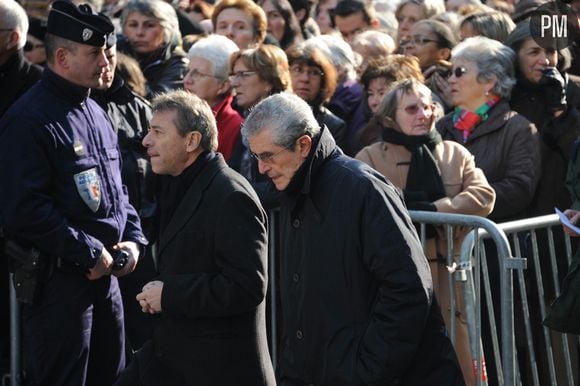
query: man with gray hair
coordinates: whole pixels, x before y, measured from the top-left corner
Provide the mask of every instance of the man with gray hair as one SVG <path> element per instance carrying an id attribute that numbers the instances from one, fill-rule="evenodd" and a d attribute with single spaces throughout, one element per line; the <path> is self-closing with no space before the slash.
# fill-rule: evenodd
<path id="1" fill-rule="evenodd" d="M 150 128 L 143 142 L 150 157 L 153 171 L 160 176 L 160 185 L 157 240 L 157 257 L 159 273 L 157 280 L 147 283 L 137 298 L 144 312 L 159 314 L 161 318 L 151 341 L 146 343 L 117 382 L 117 386 L 251 385 L 256 386 L 274 386 L 275 380 L 266 338 L 264 301 L 267 285 L 267 218 L 256 194 L 247 180 L 226 165 L 221 154 L 217 153 L 217 131 L 214 117 L 208 105 L 195 95 L 180 90 L 161 95 L 153 101 Z"/>
<path id="2" fill-rule="evenodd" d="M 222 35 L 211 35 L 198 41 L 191 47 L 188 54 L 189 62 L 188 71 L 184 79 L 184 88 L 203 99 L 209 104 L 215 116 L 218 130 L 218 152 L 222 153 L 225 160 L 231 165 L 230 160 L 235 150 L 241 151 L 240 128 L 243 118 L 232 106 L 233 96 L 231 83 L 229 77 L 229 56 L 240 49 L 233 41 Z"/>
<path id="3" fill-rule="evenodd" d="M 20 4 L 13 0 L 0 0 L 0 91 L 0 118 L 4 114 L 9 107 L 35 83 L 39 80 L 42 74 L 42 68 L 31 63 L 24 57 L 23 48 L 26 42 L 29 25 L 28 17 Z"/>
<path id="4" fill-rule="evenodd" d="M 464 381 L 451 342 L 447 336 L 438 305 L 434 297 L 430 271 L 415 230 L 396 188 L 370 167 L 341 153 L 327 128 L 320 128 L 309 106 L 300 97 L 284 93 L 266 98 L 254 107 L 242 128 L 242 133 L 258 163 L 259 171 L 271 178 L 276 188 L 284 193 L 280 216 L 281 241 L 280 250 L 280 295 L 283 332 L 279 360 L 279 385 L 286 386 L 311 384 L 352 386 L 373 385 L 463 385 Z"/>

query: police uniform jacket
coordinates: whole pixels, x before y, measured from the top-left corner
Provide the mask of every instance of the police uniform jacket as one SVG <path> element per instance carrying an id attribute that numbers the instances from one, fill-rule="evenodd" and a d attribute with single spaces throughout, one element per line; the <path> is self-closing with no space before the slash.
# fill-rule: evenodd
<path id="1" fill-rule="evenodd" d="M 264 299 L 267 287 L 267 245 L 266 216 L 253 189 L 245 179 L 227 166 L 220 153 L 209 155 L 207 162 L 195 177 L 161 233 L 158 244 L 159 278 L 164 283 L 161 302 L 162 318 L 153 338 L 156 354 L 168 369 L 173 369 L 183 377 L 186 385 L 235 385 L 274 386 L 275 381 L 266 338 Z"/>
<path id="2" fill-rule="evenodd" d="M 101 255 L 103 247 L 110 248 L 120 241 L 134 241 L 141 244 L 145 243 L 137 214 L 129 202 L 121 182 L 120 158 L 116 135 L 106 114 L 92 99 L 88 98 L 89 90 L 71 83 L 46 68 L 41 80 L 16 102 L 0 121 L 0 177 L 3 182 L 0 188 L 0 206 L 2 221 L 8 233 L 35 246 L 44 253 L 84 267 L 93 267 Z"/>
<path id="3" fill-rule="evenodd" d="M 314 140 L 312 152 L 293 178 L 285 192 L 280 215 L 282 234 L 281 238 L 280 281 L 283 328 L 279 367 L 282 384 L 306 384 L 339 386 L 378 385 L 462 385 L 463 381 L 451 343 L 446 334 L 440 311 L 433 295 L 431 275 L 415 231 L 396 188 L 366 164 L 343 155 L 325 127 L 319 137 Z"/>

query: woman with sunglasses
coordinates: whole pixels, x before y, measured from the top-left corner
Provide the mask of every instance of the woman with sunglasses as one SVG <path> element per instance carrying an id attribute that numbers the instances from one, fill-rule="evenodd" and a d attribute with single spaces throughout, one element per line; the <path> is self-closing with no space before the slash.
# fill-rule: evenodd
<path id="1" fill-rule="evenodd" d="M 356 157 L 387 177 L 394 185 L 403 190 L 404 198 L 408 209 L 487 216 L 494 206 L 495 194 L 482 171 L 476 167 L 473 156 L 461 145 L 452 141 L 443 141 L 435 128 L 434 106 L 431 91 L 424 85 L 413 78 L 394 84 L 383 100 L 373 119 L 382 126 L 382 141 L 364 148 Z M 449 293 L 448 272 L 446 268 L 447 242 L 443 227 L 439 229 L 430 228 L 427 233 L 428 240 L 427 253 L 430 264 L 435 292 L 440 303 L 447 326 L 450 326 L 449 309 Z M 460 306 L 457 314 L 455 347 L 467 385 L 473 385 L 475 380 L 473 375 L 466 320 Z M 466 232 L 455 232 L 455 251 L 459 251 L 462 240 Z M 461 299 L 460 292 L 457 299 Z"/>
<path id="2" fill-rule="evenodd" d="M 372 144 L 381 140 L 382 127 L 375 122 L 371 117 L 377 112 L 384 97 L 393 83 L 407 79 L 416 79 L 423 84 L 424 78 L 419 65 L 418 59 L 415 57 L 394 54 L 388 56 L 370 60 L 365 70 L 362 74 L 360 81 L 364 89 L 364 97 L 363 101 L 365 108 L 365 113 L 368 122 L 357 134 L 362 148 Z"/>
<path id="3" fill-rule="evenodd" d="M 514 52 L 499 42 L 485 37 L 471 37 L 457 45 L 452 54 L 453 67 L 449 81 L 451 96 L 455 109 L 436 123 L 443 138 L 456 141 L 463 144 L 474 155 L 478 167 L 483 170 L 488 180 L 496 192 L 496 203 L 490 218 L 497 222 L 507 221 L 525 217 L 535 191 L 540 173 L 540 158 L 538 137 L 536 127 L 524 117 L 511 110 L 508 101 L 514 82 Z"/>

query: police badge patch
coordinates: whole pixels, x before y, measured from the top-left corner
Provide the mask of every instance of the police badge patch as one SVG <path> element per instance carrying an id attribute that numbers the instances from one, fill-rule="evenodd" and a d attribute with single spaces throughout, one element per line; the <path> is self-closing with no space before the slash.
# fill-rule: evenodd
<path id="1" fill-rule="evenodd" d="M 92 211 L 96 213 L 99 207 L 101 199 L 101 193 L 100 180 L 96 168 L 93 168 L 74 175 L 75 183 L 79 194 L 83 200 Z"/>
<path id="2" fill-rule="evenodd" d="M 86 28 L 82 31 L 82 35 L 83 41 L 87 41 L 88 40 L 92 37 L 93 33 L 93 31 L 87 28 Z"/>

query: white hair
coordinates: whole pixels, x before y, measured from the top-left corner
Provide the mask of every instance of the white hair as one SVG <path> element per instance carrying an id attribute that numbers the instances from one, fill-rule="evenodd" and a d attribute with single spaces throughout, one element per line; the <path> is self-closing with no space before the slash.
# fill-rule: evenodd
<path id="1" fill-rule="evenodd" d="M 199 40 L 193 44 L 188 53 L 188 58 L 191 60 L 194 56 L 208 60 L 212 65 L 213 71 L 213 75 L 220 79 L 224 80 L 228 78 L 229 72 L 229 61 L 230 55 L 239 50 L 238 46 L 230 39 L 224 36 L 214 34 Z"/>
<path id="2" fill-rule="evenodd" d="M 5 24 L 5 28 L 12 28 L 19 33 L 18 49 L 21 49 L 26 43 L 29 24 L 27 14 L 20 4 L 19 4 L 14 0 L 0 0 L 0 18 Z"/>

